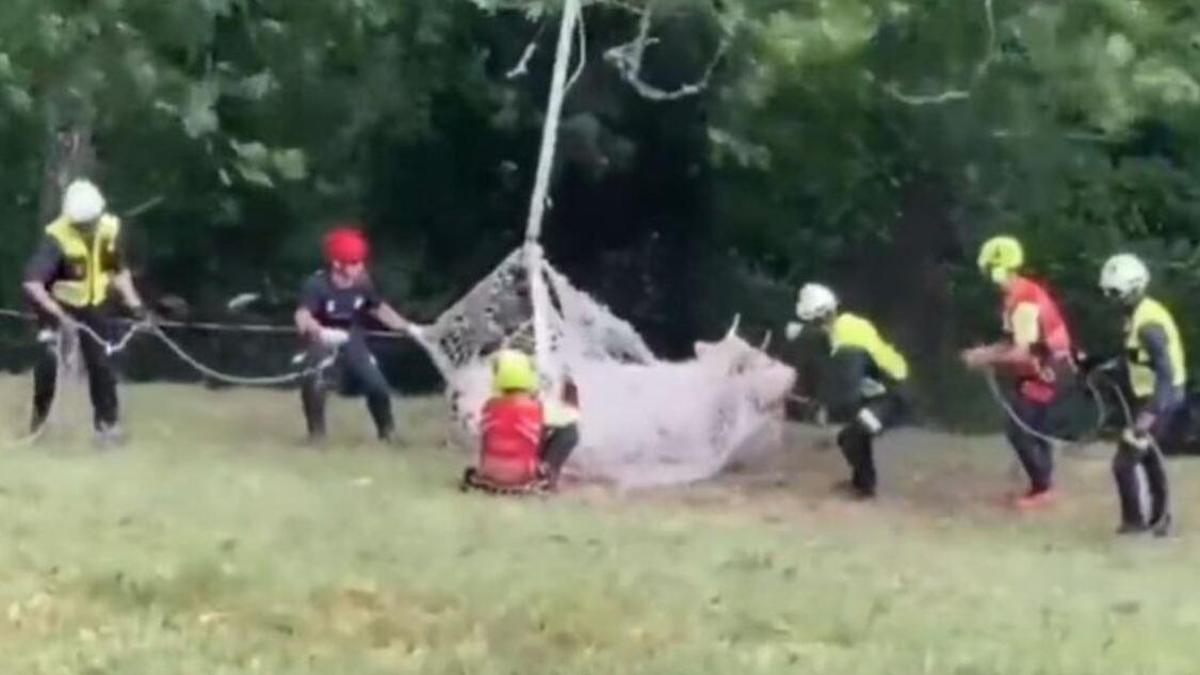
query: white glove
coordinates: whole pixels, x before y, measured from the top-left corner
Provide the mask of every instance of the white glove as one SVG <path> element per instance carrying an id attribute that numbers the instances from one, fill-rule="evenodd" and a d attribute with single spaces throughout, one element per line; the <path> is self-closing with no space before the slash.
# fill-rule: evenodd
<path id="1" fill-rule="evenodd" d="M 859 392 L 862 397 L 868 399 L 880 397 L 887 393 L 887 389 L 881 382 L 869 377 L 865 377 L 860 384 Z"/>
<path id="2" fill-rule="evenodd" d="M 868 407 L 864 407 L 859 412 L 857 416 L 857 420 L 861 426 L 865 429 L 872 435 L 878 435 L 883 429 L 883 423 L 873 411 Z"/>
<path id="3" fill-rule="evenodd" d="M 424 330 L 419 325 L 408 323 L 405 329 L 408 335 L 417 340 L 420 340 L 424 335 Z"/>
<path id="4" fill-rule="evenodd" d="M 799 322 L 789 322 L 786 327 L 785 332 L 786 338 L 790 341 L 796 340 L 801 334 L 805 325 Z"/>
<path id="5" fill-rule="evenodd" d="M 349 333 L 345 330 L 333 328 L 322 328 L 318 336 L 319 342 L 326 347 L 335 348 L 342 346 L 349 341 L 350 337 Z"/>

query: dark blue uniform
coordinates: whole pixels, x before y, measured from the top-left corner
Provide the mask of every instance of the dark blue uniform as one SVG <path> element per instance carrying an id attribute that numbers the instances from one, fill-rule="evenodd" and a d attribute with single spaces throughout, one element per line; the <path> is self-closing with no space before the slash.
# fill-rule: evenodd
<path id="1" fill-rule="evenodd" d="M 309 437 L 322 438 L 325 434 L 325 399 L 327 390 L 334 387 L 346 395 L 365 395 L 368 407 L 380 439 L 387 440 L 393 435 L 394 427 L 389 385 L 368 348 L 365 335 L 371 314 L 382 305 L 382 299 L 369 281 L 347 288 L 336 288 L 326 272 L 318 272 L 308 279 L 301 290 L 300 306 L 308 310 L 322 326 L 344 330 L 350 334 L 350 340 L 339 349 L 333 372 L 317 372 L 305 379 L 302 388 L 302 399 Z M 328 357 L 330 348 L 314 343 L 309 349 L 308 364 L 315 365 Z"/>

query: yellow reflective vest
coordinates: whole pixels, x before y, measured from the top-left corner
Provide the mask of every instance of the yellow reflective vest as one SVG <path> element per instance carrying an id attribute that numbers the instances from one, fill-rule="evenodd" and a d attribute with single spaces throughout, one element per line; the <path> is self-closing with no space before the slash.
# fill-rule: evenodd
<path id="1" fill-rule="evenodd" d="M 117 239 L 120 229 L 120 221 L 114 216 L 106 215 L 101 218 L 92 232 L 86 234 L 64 217 L 60 217 L 45 228 L 46 234 L 57 243 L 62 253 L 67 272 L 62 278 L 54 280 L 50 286 L 50 292 L 56 300 L 73 307 L 87 307 L 101 305 L 106 300 L 113 275 L 116 270 Z"/>
<path id="2" fill-rule="evenodd" d="M 907 362 L 902 354 L 882 338 L 874 325 L 868 320 L 849 313 L 842 313 L 835 319 L 830 331 L 831 351 L 836 355 L 841 349 L 852 348 L 862 349 L 871 357 L 879 369 L 894 381 L 901 382 L 907 379 L 909 370 Z"/>
<path id="3" fill-rule="evenodd" d="M 1152 396 L 1155 390 L 1156 376 L 1151 366 L 1149 355 L 1139 337 L 1140 331 L 1146 326 L 1156 324 L 1160 326 L 1166 334 L 1168 356 L 1171 361 L 1175 387 L 1183 387 L 1186 383 L 1187 374 L 1184 347 L 1175 321 L 1169 310 L 1159 302 L 1150 298 L 1144 298 L 1138 305 L 1127 325 L 1126 346 L 1129 362 L 1130 386 L 1138 398 Z"/>

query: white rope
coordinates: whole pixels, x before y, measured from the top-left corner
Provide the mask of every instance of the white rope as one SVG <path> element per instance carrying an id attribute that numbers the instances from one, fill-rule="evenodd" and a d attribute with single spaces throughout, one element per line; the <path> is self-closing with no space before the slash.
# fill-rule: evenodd
<path id="1" fill-rule="evenodd" d="M 294 335 L 298 334 L 298 330 L 292 325 L 267 324 L 200 322 L 189 322 L 158 319 L 154 322 L 158 327 L 209 332 L 227 333 Z M 32 314 L 10 309 L 0 308 L 0 317 L 4 317 L 29 321 L 34 321 L 37 317 Z M 373 330 L 363 332 L 365 336 L 394 339 L 403 339 L 411 335 L 399 332 Z"/>
<path id="2" fill-rule="evenodd" d="M 1147 433 L 1148 448 L 1153 452 L 1161 466 L 1167 483 L 1162 513 L 1159 520 L 1148 524 L 1148 528 L 1157 532 L 1162 528 L 1170 525 L 1173 517 L 1170 485 L 1172 481 L 1166 455 L 1158 442 L 1152 434 Z M 1130 404 L 1120 386 L 1106 377 L 1120 405 L 1125 421 L 1125 427 L 1129 429 L 1135 427 L 1135 419 Z"/>
<path id="3" fill-rule="evenodd" d="M 277 386 L 294 382 L 315 374 L 332 365 L 337 359 L 338 351 L 334 351 L 320 362 L 302 369 L 274 376 L 240 376 L 219 371 L 204 364 L 192 356 L 160 328 L 152 325 L 148 329 L 149 333 L 157 338 L 179 358 L 198 372 L 212 379 L 228 384 L 244 386 Z"/>
<path id="4" fill-rule="evenodd" d="M 124 351 L 137 334 L 144 332 L 154 336 L 183 361 L 201 374 L 215 380 L 229 384 L 245 386 L 275 386 L 291 383 L 321 371 L 333 364 L 337 357 L 336 351 L 317 364 L 283 374 L 270 376 L 243 376 L 223 372 L 206 365 L 194 357 L 163 331 L 162 327 L 156 323 L 134 322 L 117 341 L 109 341 L 89 325 L 76 321 L 70 321 L 66 327 L 78 331 L 104 348 L 106 355 L 110 356 Z M 200 326 L 206 329 L 233 332 L 295 333 L 295 330 L 276 326 L 245 326 L 208 324 Z M 28 315 L 12 310 L 0 310 L 0 316 L 28 319 Z M 197 327 L 192 324 L 175 324 L 187 327 Z M 397 334 L 386 333 L 390 338 Z M 60 340 L 63 333 L 60 329 Z"/>
<path id="5" fill-rule="evenodd" d="M 543 252 L 539 243 L 543 226 L 564 101 L 567 89 L 568 70 L 576 29 L 581 13 L 581 0 L 566 0 L 563 8 L 551 85 L 542 136 L 534 190 L 532 194 L 525 239 L 525 267 L 531 295 L 535 358 L 541 372 L 551 375 L 550 336 L 546 314 L 549 298 L 544 276 L 542 272 Z"/>
<path id="6" fill-rule="evenodd" d="M 65 324 L 66 328 L 77 331 L 93 340 L 104 349 L 107 357 L 121 352 L 126 348 L 137 333 L 144 329 L 144 323 L 133 323 L 117 341 L 110 341 L 87 324 L 79 321 L 70 321 Z"/>
<path id="7" fill-rule="evenodd" d="M 582 75 L 586 67 L 588 61 L 587 54 L 587 38 L 585 18 L 581 11 L 577 22 L 578 32 L 579 54 L 579 62 L 577 67 L 565 86 L 566 91 L 571 91 Z"/>
<path id="8" fill-rule="evenodd" d="M 58 409 L 62 391 L 67 382 L 69 372 L 70 352 L 69 348 L 72 343 L 78 345 L 83 336 L 94 341 L 105 350 L 106 357 L 123 351 L 142 328 L 142 324 L 134 324 L 115 342 L 108 340 L 89 325 L 78 321 L 68 321 L 54 332 L 55 336 L 54 356 L 55 360 L 54 391 L 48 407 L 39 425 L 28 434 L 11 442 L 9 447 L 19 447 L 35 443 L 42 437 L 52 421 Z M 21 316 L 19 313 L 3 310 L 5 316 Z M 71 340 L 71 335 L 75 335 L 75 341 Z"/>
<path id="9" fill-rule="evenodd" d="M 1167 483 L 1163 512 L 1158 521 L 1147 524 L 1153 530 L 1169 525 L 1173 517 L 1173 511 L 1170 499 L 1171 492 L 1170 487 L 1171 479 L 1169 467 L 1165 453 L 1156 439 L 1150 434 L 1146 434 L 1150 450 L 1154 453 L 1162 468 Z M 1116 395 L 1126 421 L 1126 428 L 1134 428 L 1135 420 L 1130 404 L 1118 384 L 1112 383 L 1113 391 Z"/>
<path id="10" fill-rule="evenodd" d="M 1085 381 L 1100 410 L 1096 433 L 1102 428 L 1107 412 L 1093 378 L 1099 375 L 1108 383 L 1118 402 L 1125 422 L 1124 429 L 1134 428 L 1135 421 L 1132 409 L 1127 398 L 1119 385 L 1103 374 L 1101 367 L 1085 376 Z M 1034 429 L 1023 420 L 1010 405 L 1000 390 L 993 371 L 989 370 L 986 375 L 991 391 L 997 402 L 1013 422 L 1026 433 L 1054 445 L 1061 444 L 1066 446 L 1081 445 L 1096 439 L 1070 441 L 1054 437 Z M 1165 453 L 1153 435 L 1147 434 L 1149 450 L 1154 453 L 1162 468 L 1168 484 L 1171 482 L 1169 468 Z M 1168 524 L 1173 516 L 1170 500 L 1170 490 L 1168 486 L 1166 502 L 1160 520 L 1149 524 L 1150 529 L 1156 529 Z"/>
<path id="11" fill-rule="evenodd" d="M 529 65 L 538 50 L 538 42 L 543 34 L 547 23 L 543 22 L 539 27 L 535 35 L 526 46 L 518 63 L 506 73 L 505 77 L 510 80 L 520 78 L 528 74 L 529 70 Z"/>
<path id="12" fill-rule="evenodd" d="M 993 371 L 988 370 L 986 377 L 993 396 L 1011 420 L 1024 432 L 1053 445 L 1081 445 L 1094 439 L 1083 441 L 1070 441 L 1039 432 L 1024 421 L 1011 406 L 1001 392 Z M 1168 485 L 1162 514 L 1159 520 L 1148 524 L 1148 528 L 1156 532 L 1163 530 L 1165 537 L 1165 528 L 1170 525 L 1173 519 L 1173 511 L 1170 499 L 1171 491 L 1169 486 L 1171 482 L 1169 467 L 1165 453 L 1156 439 L 1152 435 L 1147 434 L 1149 452 L 1153 452 L 1162 467 Z M 1133 428 L 1134 420 L 1131 407 L 1120 386 L 1104 376 L 1116 397 L 1123 415 L 1126 429 Z M 1097 433 L 1102 426 L 1106 411 L 1103 405 L 1103 400 L 1093 382 L 1093 374 L 1089 373 L 1085 380 L 1097 403 L 1101 410 Z"/>
<path id="13" fill-rule="evenodd" d="M 1002 409 L 1013 423 L 1026 434 L 1053 445 L 1072 446 L 1085 445 L 1096 439 L 1087 437 L 1077 440 L 1071 440 L 1053 436 L 1033 428 L 1016 412 L 1002 392 L 997 381 L 994 371 L 988 370 L 985 377 L 994 400 Z M 1097 421 L 1093 433 L 1097 432 L 1102 428 L 1107 415 L 1107 409 L 1096 385 L 1089 374 L 1084 380 L 1092 398 L 1097 404 Z M 1117 390 L 1118 395 L 1124 406 L 1127 419 L 1129 418 L 1128 405 Z"/>

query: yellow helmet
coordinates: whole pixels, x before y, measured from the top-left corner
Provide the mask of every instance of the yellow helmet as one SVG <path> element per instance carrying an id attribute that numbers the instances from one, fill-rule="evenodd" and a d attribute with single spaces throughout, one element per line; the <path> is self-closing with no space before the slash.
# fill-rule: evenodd
<path id="1" fill-rule="evenodd" d="M 498 392 L 518 391 L 530 393 L 537 391 L 538 387 L 538 377 L 531 358 L 523 352 L 512 349 L 502 349 L 496 354 L 493 370 L 494 379 L 493 381 L 494 389 Z"/>
<path id="2" fill-rule="evenodd" d="M 1020 241 L 1010 236 L 997 236 L 986 241 L 981 248 L 977 263 L 981 271 L 996 283 L 1001 283 L 1023 266 L 1024 262 L 1024 251 Z"/>

